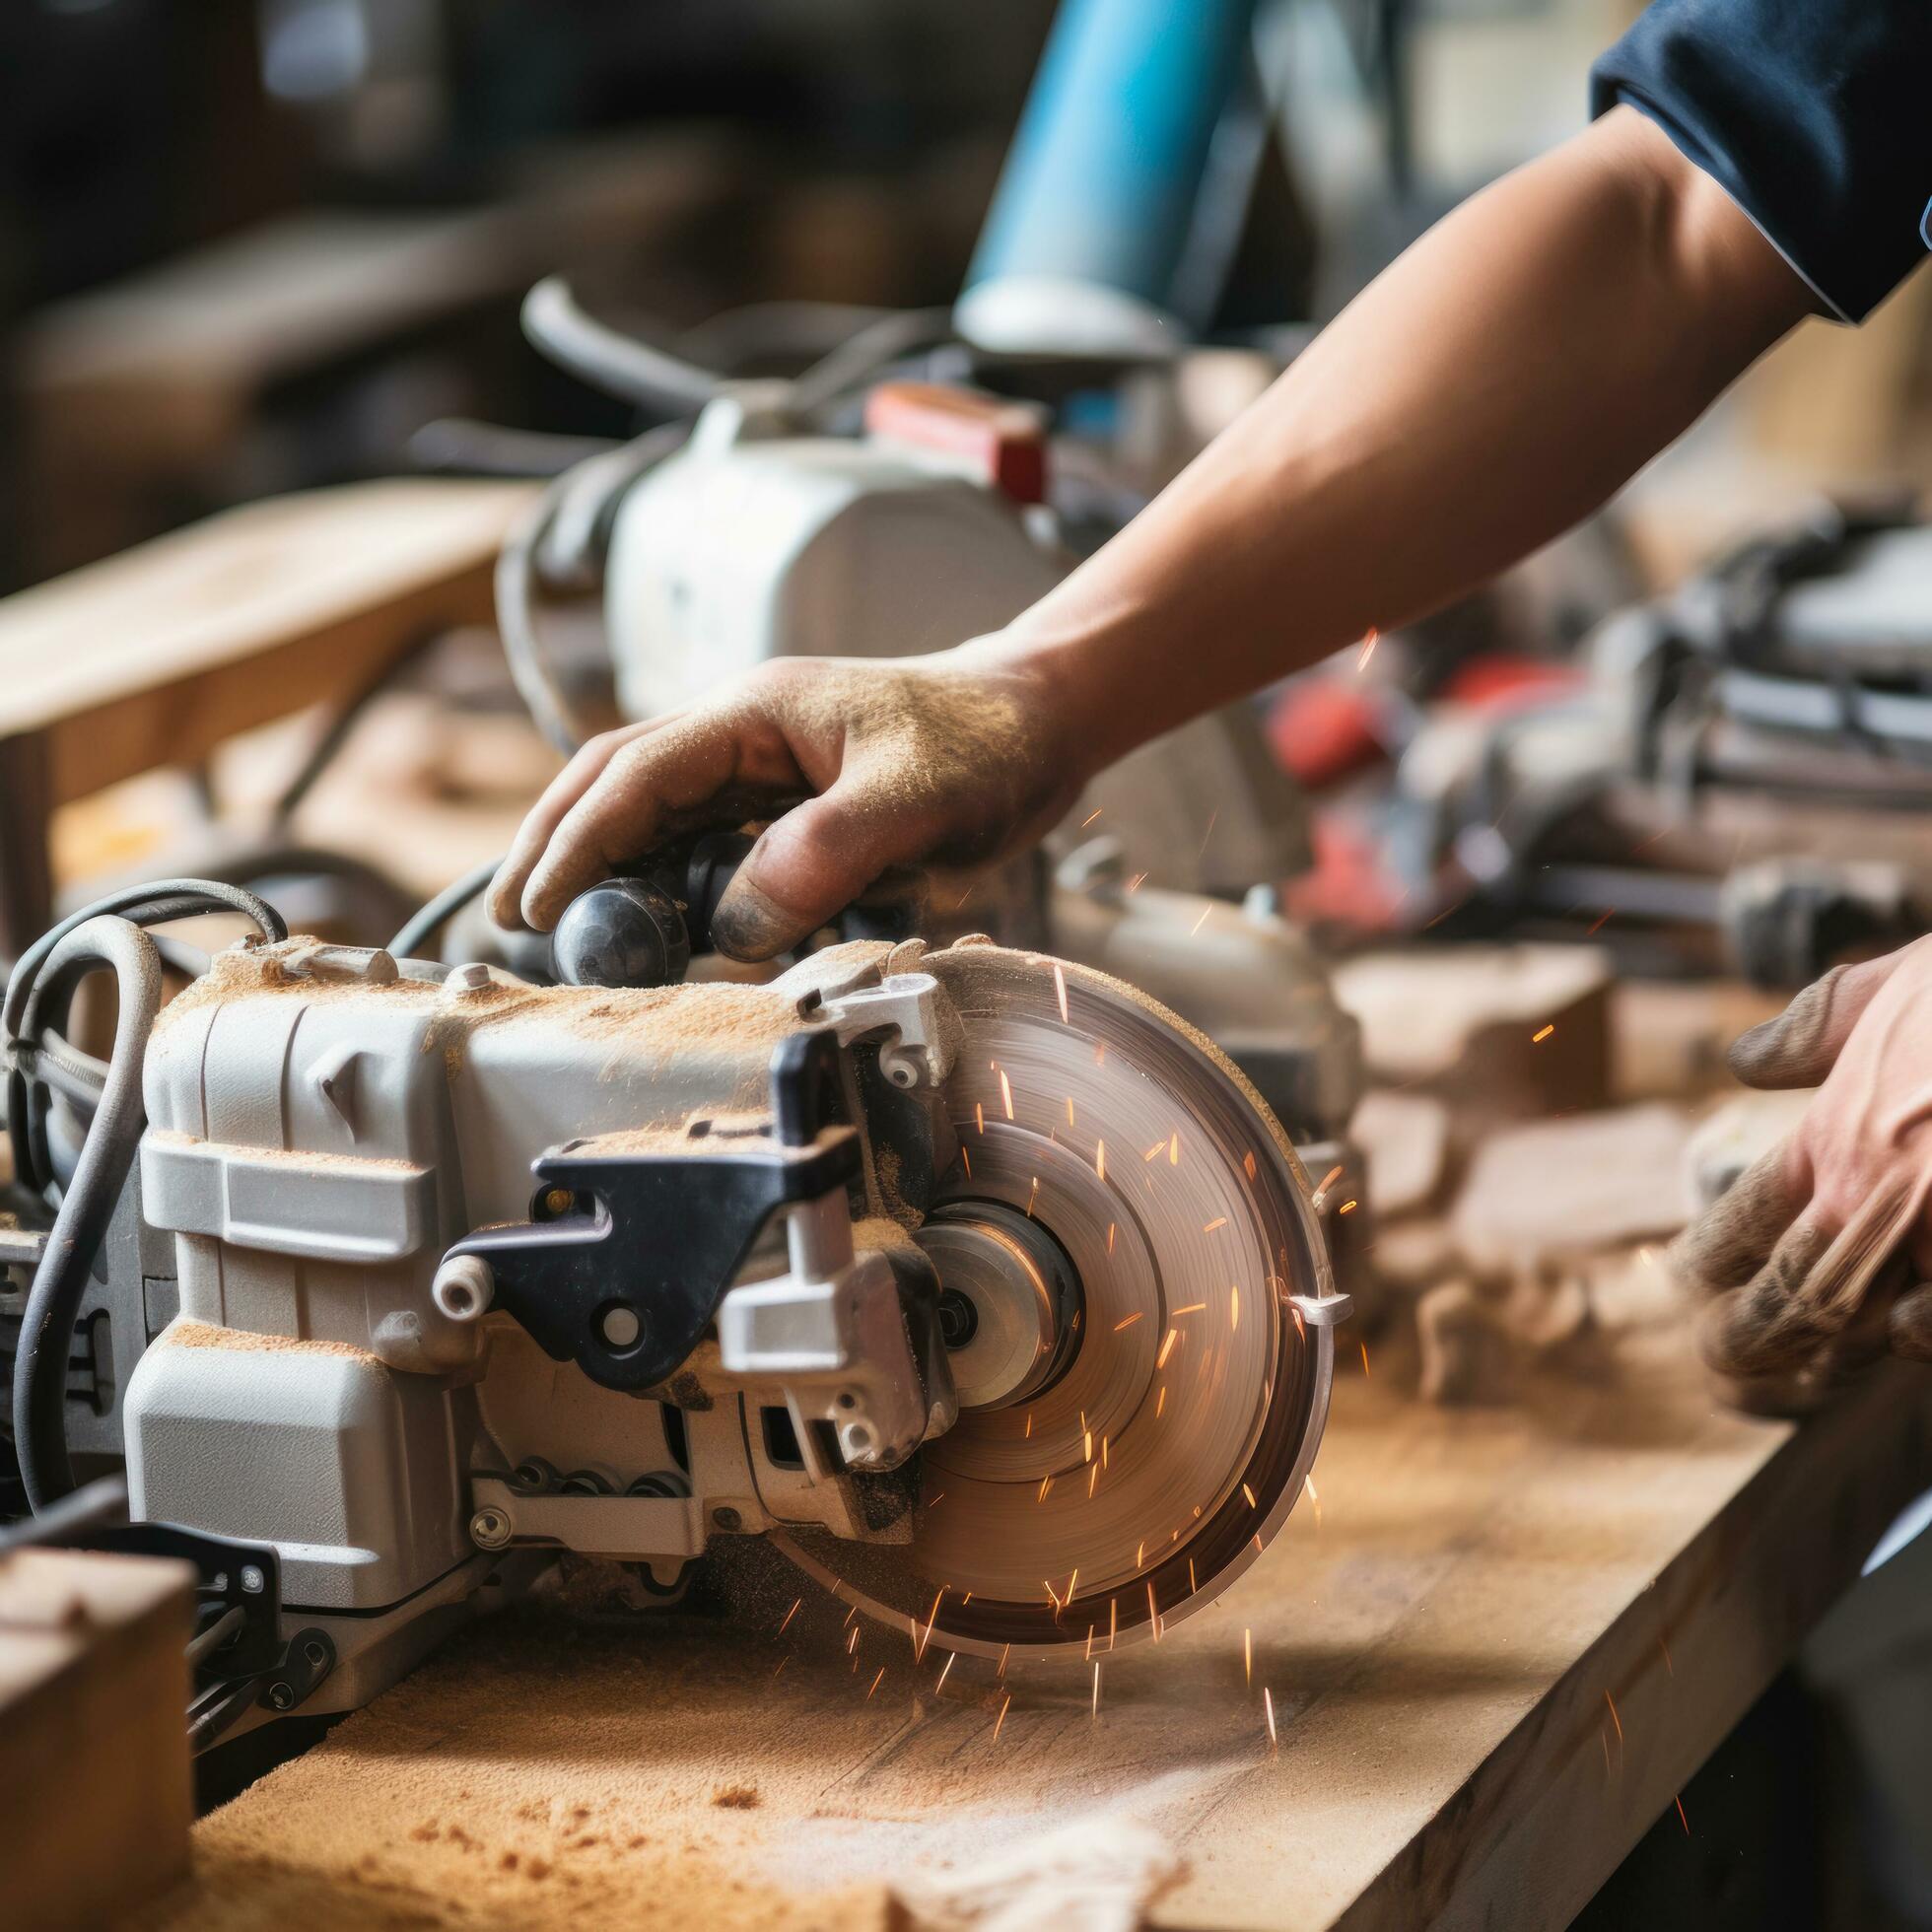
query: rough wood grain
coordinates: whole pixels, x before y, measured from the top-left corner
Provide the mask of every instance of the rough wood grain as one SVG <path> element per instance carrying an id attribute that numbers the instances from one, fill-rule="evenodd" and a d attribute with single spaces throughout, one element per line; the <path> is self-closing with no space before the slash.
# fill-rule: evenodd
<path id="1" fill-rule="evenodd" d="M 914 1656 L 905 1636 L 862 1625 L 858 1642 L 816 1599 L 777 1635 L 796 1584 L 780 1577 L 739 1624 L 635 1626 L 526 1615 L 478 1626 L 368 1711 L 199 1828 L 196 1885 L 174 1899 L 165 1923 L 264 1928 L 300 1910 L 369 1923 L 551 1922 L 644 1911 L 713 1924 L 892 1922 L 885 1900 L 938 1871 L 970 1872 L 1071 1821 L 1127 1822 L 1167 1841 L 1188 1869 L 1150 1907 L 1159 1925 L 1204 1928 L 1561 1927 L 1677 1792 L 1846 1583 L 1895 1508 L 1932 1478 L 1932 1379 L 1893 1369 L 1800 1430 L 1718 1412 L 1670 1324 L 1622 1330 L 1602 1382 L 1540 1381 L 1520 1409 L 1449 1415 L 1408 1401 L 1385 1370 L 1344 1379 L 1311 1499 L 1264 1560 L 1213 1611 L 1155 1647 L 1102 1660 L 1097 1718 L 1085 1669 L 997 1679 L 987 1664 Z M 1279 1745 L 1270 1748 L 1262 1690 L 1273 1693 Z M 1244 1677 L 1243 1630 L 1252 1630 L 1254 1682 Z"/>

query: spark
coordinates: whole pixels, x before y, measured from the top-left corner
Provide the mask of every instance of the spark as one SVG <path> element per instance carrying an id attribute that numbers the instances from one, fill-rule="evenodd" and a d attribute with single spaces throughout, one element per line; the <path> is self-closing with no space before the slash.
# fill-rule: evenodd
<path id="1" fill-rule="evenodd" d="M 1179 1135 L 1177 1130 L 1174 1134 L 1169 1143 L 1169 1161 L 1170 1165 L 1178 1166 L 1179 1156 Z"/>
<path id="2" fill-rule="evenodd" d="M 1604 911 L 1587 930 L 1585 937 L 1593 936 L 1615 916 L 1617 909 L 1613 907 Z"/>
<path id="3" fill-rule="evenodd" d="M 1006 1072 L 1002 1068 L 1000 1071 L 1000 1079 L 1005 1116 L 1009 1122 L 1015 1118 L 1010 1081 Z"/>
<path id="4" fill-rule="evenodd" d="M 774 1682 L 782 1674 L 790 1660 L 789 1654 L 786 1658 L 782 1659 L 773 1674 Z"/>
<path id="5" fill-rule="evenodd" d="M 1610 1691 L 1606 1689 L 1605 1695 L 1612 1719 L 1615 1724 L 1620 1745 L 1623 1744 L 1623 1732 L 1620 1716 Z"/>
<path id="6" fill-rule="evenodd" d="M 1149 1578 L 1146 1585 L 1150 1622 L 1156 1643 L 1160 1642 L 1160 1623 L 1152 1579 Z"/>
<path id="7" fill-rule="evenodd" d="M 1304 1476 L 1304 1488 L 1315 1508 L 1317 1528 L 1321 1527 L 1322 1517 L 1321 1500 L 1311 1476 Z"/>
<path id="8" fill-rule="evenodd" d="M 1357 661 L 1356 669 L 1359 674 L 1365 669 L 1374 650 L 1379 634 L 1376 627 L 1370 626 L 1364 634 Z"/>
<path id="9" fill-rule="evenodd" d="M 1082 829 L 1096 821 L 1102 814 L 1103 808 L 1097 808 L 1080 823 Z"/>
<path id="10" fill-rule="evenodd" d="M 1053 967 L 1059 1012 L 1063 1024 L 1069 1023 L 1069 1000 L 1064 969 L 1061 963 L 1056 961 Z"/>
<path id="11" fill-rule="evenodd" d="M 924 1651 L 931 1638 L 938 1608 L 946 1591 L 947 1586 L 941 1585 L 934 1598 L 926 1630 L 925 1637 L 917 1642 L 915 1659 L 916 1663 L 923 1658 Z"/>
<path id="12" fill-rule="evenodd" d="M 1147 872 L 1143 871 L 1135 875 L 1129 882 L 1125 891 L 1130 894 L 1137 890 L 1145 880 L 1149 876 Z"/>
<path id="13" fill-rule="evenodd" d="M 1211 904 L 1204 908 L 1191 930 L 1190 936 L 1197 934 L 1209 917 L 1213 909 Z"/>
<path id="14" fill-rule="evenodd" d="M 858 1613 L 859 1606 L 855 1603 L 849 1611 L 847 1618 L 843 1621 L 842 1627 L 850 1627 Z"/>
<path id="15" fill-rule="evenodd" d="M 1070 1605 L 1073 1598 L 1078 1571 L 1077 1565 L 1070 1577 L 1066 1600 Z"/>
<path id="16" fill-rule="evenodd" d="M 1117 1634 L 1118 1611 L 1118 1598 L 1109 1598 L 1109 1622 L 1108 1645 L 1110 1651 L 1114 1646 Z"/>
<path id="17" fill-rule="evenodd" d="M 1137 1547 L 1136 1568 L 1141 1568 L 1144 1563 L 1144 1538 Z"/>
<path id="18" fill-rule="evenodd" d="M 1137 1311 L 1115 1324 L 1115 1332 L 1117 1333 L 1132 1325 L 1141 1319 L 1144 1311 Z"/>
<path id="19" fill-rule="evenodd" d="M 1240 1301 L 1238 1283 L 1230 1285 L 1230 1333 L 1238 1331 L 1240 1312 Z"/>
<path id="20" fill-rule="evenodd" d="M 1244 1667 L 1247 1686 L 1252 1687 L 1252 1629 L 1244 1627 Z"/>
<path id="21" fill-rule="evenodd" d="M 1083 1428 L 1083 1461 L 1089 1463 L 1093 1461 L 1093 1434 L 1090 1428 Z"/>
<path id="22" fill-rule="evenodd" d="M 1209 814 L 1204 836 L 1197 854 L 1198 859 L 1204 856 L 1208 842 L 1218 818 L 1219 807 L 1217 805 Z"/>
<path id="23" fill-rule="evenodd" d="M 1070 1129 L 1075 1125 L 1074 1106 L 1072 1098 L 1070 1093 L 1066 1100 L 1066 1108 Z"/>
<path id="24" fill-rule="evenodd" d="M 1111 1256 L 1114 1250 L 1117 1230 L 1117 1224 L 1111 1221 L 1108 1226 L 1107 1245 L 1107 1253 Z"/>
<path id="25" fill-rule="evenodd" d="M 1359 1204 L 1356 1199 L 1352 1198 L 1344 1202 L 1338 1208 L 1338 1215 L 1345 1215 L 1351 1211 L 1355 1210 Z"/>
<path id="26" fill-rule="evenodd" d="M 1054 1479 L 1050 1471 L 1043 1479 L 1038 1493 L 1037 1499 L 1043 1503 L 1051 1489 Z"/>
<path id="27" fill-rule="evenodd" d="M 1165 1137 L 1151 1145 L 1143 1154 L 1143 1161 L 1150 1162 L 1155 1159 L 1167 1144 Z"/>
<path id="28" fill-rule="evenodd" d="M 1011 1693 L 1007 1692 L 997 1718 L 992 1740 L 996 1743 L 1011 1701 Z"/>
<path id="29" fill-rule="evenodd" d="M 1096 1463 L 1090 1469 L 1088 1491 L 1088 1499 L 1091 1500 L 1094 1494 L 1100 1470 L 1100 1465 Z"/>
<path id="30" fill-rule="evenodd" d="M 1171 1326 L 1156 1357 L 1156 1371 L 1163 1369 L 1172 1350 L 1179 1339 L 1179 1330 Z"/>
<path id="31" fill-rule="evenodd" d="M 1092 1648 L 1093 1627 L 1090 1623 L 1087 1630 L 1083 1653 L 1083 1661 L 1090 1661 Z"/>
<path id="32" fill-rule="evenodd" d="M 1202 1230 L 1204 1234 L 1210 1233 L 1228 1224 L 1228 1216 L 1222 1215 L 1205 1224 Z"/>
<path id="33" fill-rule="evenodd" d="M 1188 1560 L 1189 1564 L 1190 1586 L 1191 1593 L 1198 1593 L 1198 1584 L 1194 1557 L 1190 1556 Z"/>
<path id="34" fill-rule="evenodd" d="M 971 1180 L 972 1172 L 970 1161 L 970 1156 L 963 1144 L 960 1149 L 961 1157 L 966 1175 Z"/>
<path id="35" fill-rule="evenodd" d="M 866 1697 L 868 1701 L 876 1690 L 885 1673 L 885 1667 L 880 1668 L 867 1690 Z"/>
<path id="36" fill-rule="evenodd" d="M 1095 1159 L 1096 1169 L 1096 1177 L 1099 1181 L 1104 1183 L 1106 1176 L 1105 1153 L 1105 1144 L 1103 1139 L 1097 1142 Z"/>
<path id="37" fill-rule="evenodd" d="M 1026 1208 L 1026 1216 L 1031 1218 L 1036 1201 L 1040 1183 L 1038 1177 L 1034 1175 L 1031 1179 L 1031 1187 Z"/>
<path id="38" fill-rule="evenodd" d="M 1602 1747 L 1605 1759 L 1607 1777 L 1611 1771 L 1611 1761 L 1608 1731 L 1600 1725 L 1600 1743 Z"/>
<path id="39" fill-rule="evenodd" d="M 1368 1352 L 1366 1348 L 1365 1340 L 1359 1344 L 1365 1379 L 1370 1376 L 1370 1372 Z"/>
<path id="40" fill-rule="evenodd" d="M 1243 1155 L 1243 1169 L 1248 1181 L 1253 1182 L 1257 1176 L 1257 1165 L 1254 1153 L 1251 1148 Z"/>
<path id="41" fill-rule="evenodd" d="M 1092 1667 L 1093 1678 L 1092 1696 L 1090 1708 L 1090 1722 L 1096 1722 L 1100 1683 L 1100 1665 L 1096 1661 Z"/>
<path id="42" fill-rule="evenodd" d="M 1108 1467 L 1109 1459 L 1109 1438 L 1103 1432 L 1101 1448 L 1101 1467 L 1104 1469 Z"/>
<path id="43" fill-rule="evenodd" d="M 849 1655 L 856 1653 L 856 1648 L 861 1632 L 856 1626 L 852 1631 L 846 1646 Z"/>
<path id="44" fill-rule="evenodd" d="M 1173 1313 L 1176 1317 L 1205 1311 L 1208 1304 L 1204 1301 L 1175 1309 Z"/>
<path id="45" fill-rule="evenodd" d="M 1241 1484 L 1242 1490 L 1251 1508 L 1257 1508 L 1258 1504 L 1251 1486 L 1244 1481 Z"/>
<path id="46" fill-rule="evenodd" d="M 1264 1695 L 1268 1734 L 1272 1750 L 1279 1749 L 1275 1712 L 1272 1699 L 1272 1690 L 1265 1687 Z"/>
<path id="47" fill-rule="evenodd" d="M 1029 1411 L 1025 1419 L 1024 1438 L 1030 1438 L 1033 1421 L 1033 1414 Z"/>
<path id="48" fill-rule="evenodd" d="M 1546 1023 L 1541 1029 L 1532 1036 L 1532 1043 L 1536 1044 L 1551 1036 L 1555 1029 L 1553 1023 Z"/>
<path id="49" fill-rule="evenodd" d="M 800 1608 L 802 1603 L 801 1597 L 794 1601 L 779 1627 L 778 1635 L 782 1635 Z"/>
<path id="50" fill-rule="evenodd" d="M 940 1690 L 956 1658 L 957 1653 L 949 1653 L 934 1686 L 934 1695 Z"/>
<path id="51" fill-rule="evenodd" d="M 1680 1794 L 1674 1800 L 1687 1838 L 1690 1835 L 1686 1813 L 1682 1801 Z"/>
<path id="52" fill-rule="evenodd" d="M 1164 1383 L 1158 1390 L 1155 1419 L 1160 1419 L 1163 1411 L 1166 1391 Z"/>
<path id="53" fill-rule="evenodd" d="M 1659 1644 L 1669 1675 L 1674 1678 L 1674 1667 L 1667 1643 L 1660 1634 Z"/>
<path id="54" fill-rule="evenodd" d="M 1004 1675 L 1010 1650 L 1010 1641 L 1002 1647 L 996 1675 L 1001 1679 Z"/>
<path id="55" fill-rule="evenodd" d="M 983 1137 L 984 1131 L 984 1110 L 983 1103 L 975 1102 L 975 1113 L 977 1130 Z"/>
<path id="56" fill-rule="evenodd" d="M 1050 1579 L 1043 1579 L 1043 1586 L 1054 1606 L 1057 1614 L 1064 1608 L 1063 1602 L 1055 1592 Z"/>

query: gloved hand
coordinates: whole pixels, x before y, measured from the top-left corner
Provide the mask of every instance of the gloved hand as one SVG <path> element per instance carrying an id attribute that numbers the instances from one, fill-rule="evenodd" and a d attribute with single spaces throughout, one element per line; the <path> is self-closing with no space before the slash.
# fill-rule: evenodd
<path id="1" fill-rule="evenodd" d="M 1706 1358 L 1751 1407 L 1802 1409 L 1886 1352 L 1932 1361 L 1932 937 L 1874 961 L 1834 969 L 1796 997 L 1784 1013 L 1742 1035 L 1728 1057 L 1736 1077 L 1759 1089 L 1820 1086 L 1795 1132 L 1752 1166 L 1673 1246 L 1670 1257 L 1681 1278 L 1703 1303 L 1699 1336 Z"/>
<path id="2" fill-rule="evenodd" d="M 807 935 L 853 901 L 888 867 L 925 862 L 965 866 L 994 860 L 1043 834 L 1070 804 L 1089 768 L 1044 673 L 994 638 L 924 657 L 884 661 L 830 658 L 779 658 L 680 713 L 599 736 L 582 749 L 529 812 L 488 895 L 489 912 L 501 926 L 549 930 L 574 896 L 669 833 L 695 825 L 771 817 L 711 921 L 720 948 L 745 961 L 768 958 Z"/>

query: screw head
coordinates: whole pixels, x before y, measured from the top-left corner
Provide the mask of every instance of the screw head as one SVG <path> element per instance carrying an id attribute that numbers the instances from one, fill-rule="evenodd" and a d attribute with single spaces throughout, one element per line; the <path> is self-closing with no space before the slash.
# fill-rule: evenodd
<path id="1" fill-rule="evenodd" d="M 736 1532 L 742 1528 L 742 1517 L 736 1509 L 728 1506 L 719 1506 L 712 1511 L 712 1520 L 715 1527 L 722 1531 L 729 1533 Z"/>
<path id="2" fill-rule="evenodd" d="M 575 1196 L 572 1190 L 560 1186 L 547 1190 L 543 1197 L 543 1211 L 552 1216 L 560 1216 L 569 1212 L 574 1206 Z"/>
<path id="3" fill-rule="evenodd" d="M 268 1701 L 273 1708 L 279 1711 L 286 1711 L 292 1708 L 296 1701 L 296 1694 L 293 1687 L 286 1682 L 277 1681 L 268 1688 Z"/>
<path id="4" fill-rule="evenodd" d="M 486 1550 L 500 1549 L 509 1543 L 512 1533 L 511 1521 L 503 1510 L 494 1506 L 487 1506 L 473 1514 L 469 1527 L 472 1541 L 477 1547 Z"/>

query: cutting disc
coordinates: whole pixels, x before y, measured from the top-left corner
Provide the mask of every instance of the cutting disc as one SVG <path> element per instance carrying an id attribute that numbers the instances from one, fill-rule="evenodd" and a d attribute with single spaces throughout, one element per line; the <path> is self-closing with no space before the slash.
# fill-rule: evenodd
<path id="1" fill-rule="evenodd" d="M 963 1409 L 953 1428 L 922 1449 L 921 1494 L 910 1544 L 875 1545 L 791 1530 L 773 1540 L 845 1600 L 911 1632 L 916 1643 L 996 1656 L 1051 1656 L 1145 1640 L 1208 1603 L 1259 1554 L 1300 1494 L 1325 1421 L 1334 1353 L 1326 1316 L 1339 1309 L 1302 1174 L 1278 1125 L 1229 1061 L 1176 1015 L 1120 983 L 1084 968 L 984 945 L 965 945 L 926 958 L 965 1024 L 945 1099 L 962 1150 L 940 1185 L 934 1216 L 987 1215 L 1069 1263 L 1078 1290 L 1051 1380 L 1004 1405 Z"/>

